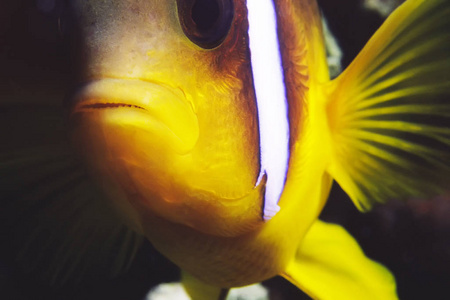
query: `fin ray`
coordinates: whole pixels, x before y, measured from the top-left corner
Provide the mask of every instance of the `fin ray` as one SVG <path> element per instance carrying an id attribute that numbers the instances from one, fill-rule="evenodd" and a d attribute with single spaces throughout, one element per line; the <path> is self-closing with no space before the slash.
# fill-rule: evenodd
<path id="1" fill-rule="evenodd" d="M 450 35 L 448 31 L 450 27 L 450 2 L 445 0 L 408 0 L 393 13 L 374 35 L 353 62 L 338 78 L 331 82 L 327 94 L 331 100 L 328 104 L 327 111 L 332 140 L 332 156 L 329 172 L 349 195 L 359 209 L 370 209 L 375 202 L 382 203 L 391 199 L 404 199 L 414 197 L 429 197 L 449 190 L 450 166 L 450 58 Z"/>

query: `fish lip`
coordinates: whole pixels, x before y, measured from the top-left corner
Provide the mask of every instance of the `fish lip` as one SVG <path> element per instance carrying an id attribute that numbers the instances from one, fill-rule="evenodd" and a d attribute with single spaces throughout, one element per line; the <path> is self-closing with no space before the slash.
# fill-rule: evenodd
<path id="1" fill-rule="evenodd" d="M 137 86 L 142 89 L 147 89 L 156 88 L 163 89 L 171 93 L 182 101 L 188 102 L 186 96 L 181 88 L 171 87 L 161 82 L 136 78 L 124 78 L 105 77 L 93 80 L 83 84 L 73 96 L 71 100 L 71 114 L 78 112 L 93 110 L 104 109 L 124 108 L 133 109 L 139 109 L 147 111 L 151 111 L 148 105 L 143 104 L 141 97 L 137 97 L 135 93 L 131 93 L 127 92 L 130 85 Z M 119 86 L 119 95 L 111 96 L 108 86 L 112 87 Z"/>
<path id="2" fill-rule="evenodd" d="M 111 102 L 113 103 L 106 102 L 108 103 L 99 103 L 85 104 L 81 104 L 78 108 L 78 110 L 100 109 L 115 108 L 132 108 L 146 110 L 145 108 L 137 105 L 131 104 L 121 103 L 117 103 Z"/>
<path id="3" fill-rule="evenodd" d="M 157 125 L 152 129 L 143 124 L 142 130 L 152 130 L 156 134 L 168 134 L 172 139 L 177 152 L 186 153 L 195 147 L 199 134 L 199 128 L 198 119 L 192 99 L 188 98 L 183 89 L 179 87 L 156 81 L 131 78 L 112 78 L 105 77 L 93 80 L 81 86 L 71 99 L 72 104 L 68 117 L 76 123 L 82 118 L 93 119 L 89 117 L 99 113 L 101 121 L 111 115 L 116 120 L 123 112 L 126 117 L 118 122 L 129 120 L 133 123 L 134 117 L 143 120 L 149 120 L 140 123 Z M 133 116 L 130 120 L 130 112 Z M 131 126 L 142 126 L 133 124 Z"/>

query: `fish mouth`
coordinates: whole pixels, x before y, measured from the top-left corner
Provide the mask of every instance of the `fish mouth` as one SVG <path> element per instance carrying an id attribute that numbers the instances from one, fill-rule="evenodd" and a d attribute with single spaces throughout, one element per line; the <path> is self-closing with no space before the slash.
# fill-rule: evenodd
<path id="1" fill-rule="evenodd" d="M 116 108 L 122 108 L 120 107 L 127 108 L 134 108 L 139 109 L 146 110 L 145 108 L 137 105 L 121 103 L 94 103 L 92 104 L 84 104 L 79 107 L 79 110 L 99 109 Z"/>
<path id="2" fill-rule="evenodd" d="M 160 104 L 156 101 L 162 96 L 166 98 L 169 97 L 181 102 L 192 104 L 188 102 L 182 88 L 172 88 L 167 85 L 153 81 L 134 79 L 128 79 L 104 78 L 86 83 L 74 94 L 72 101 L 74 104 L 72 108 L 72 113 L 92 109 L 125 108 L 135 108 L 150 111 L 154 110 L 155 104 Z"/>
<path id="3" fill-rule="evenodd" d="M 88 83 L 81 87 L 73 96 L 70 118 L 83 117 L 97 118 L 101 122 L 112 125 L 124 125 L 138 127 L 143 130 L 151 131 L 155 134 L 171 135 L 183 152 L 193 148 L 198 138 L 199 132 L 198 122 L 193 103 L 188 100 L 183 90 L 160 83 L 137 79 L 127 79 L 103 78 Z"/>

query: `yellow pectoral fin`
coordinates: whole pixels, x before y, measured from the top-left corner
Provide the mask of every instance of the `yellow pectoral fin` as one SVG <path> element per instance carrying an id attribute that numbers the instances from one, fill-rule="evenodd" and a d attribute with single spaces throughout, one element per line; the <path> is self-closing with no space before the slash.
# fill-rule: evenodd
<path id="1" fill-rule="evenodd" d="M 228 293 L 228 289 L 224 289 L 219 287 L 209 285 L 199 280 L 186 272 L 182 271 L 182 283 L 186 291 L 193 300 L 224 300 Z"/>
<path id="2" fill-rule="evenodd" d="M 342 299 L 397 299 L 395 279 L 386 268 L 366 257 L 357 243 L 343 228 L 338 225 L 325 223 L 318 220 L 313 225 L 298 250 L 295 258 L 288 266 L 285 272 L 281 275 L 315 299 L 329 299 L 333 300 Z"/>
<path id="3" fill-rule="evenodd" d="M 391 15 L 370 40 L 354 61 L 336 80 L 332 81 L 327 92 L 330 101 L 327 108 L 328 117 L 333 144 L 333 159 L 328 171 L 349 195 L 360 210 L 367 210 L 376 202 L 382 203 L 390 199 L 408 199 L 412 197 L 429 197 L 449 190 L 450 159 L 450 0 L 408 0 Z"/>

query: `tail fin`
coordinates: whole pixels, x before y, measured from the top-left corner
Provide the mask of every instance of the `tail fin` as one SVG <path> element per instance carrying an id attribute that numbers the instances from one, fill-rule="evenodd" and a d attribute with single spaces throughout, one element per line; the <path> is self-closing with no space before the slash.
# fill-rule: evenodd
<path id="1" fill-rule="evenodd" d="M 360 210 L 370 209 L 374 202 L 383 202 L 391 198 L 425 197 L 450 189 L 450 0 L 408 0 L 393 13 L 375 34 L 349 67 L 335 80 L 331 82 L 327 94 L 330 100 L 327 107 L 327 112 L 333 143 L 333 157 L 329 172 L 349 195 Z"/>

